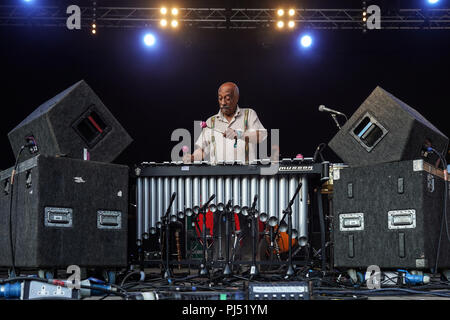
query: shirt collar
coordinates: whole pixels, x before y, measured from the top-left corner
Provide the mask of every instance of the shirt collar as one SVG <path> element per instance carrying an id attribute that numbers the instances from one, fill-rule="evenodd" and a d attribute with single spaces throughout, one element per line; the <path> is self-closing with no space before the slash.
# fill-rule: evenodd
<path id="1" fill-rule="evenodd" d="M 237 105 L 235 113 L 233 117 L 235 118 L 239 116 L 241 111 L 240 110 L 239 105 Z M 221 111 L 221 109 L 219 109 L 217 116 L 220 119 L 226 121 L 226 120 Z"/>

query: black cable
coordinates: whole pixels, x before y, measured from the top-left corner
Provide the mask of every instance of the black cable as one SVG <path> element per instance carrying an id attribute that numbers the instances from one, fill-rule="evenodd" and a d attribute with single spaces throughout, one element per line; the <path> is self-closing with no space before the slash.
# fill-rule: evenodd
<path id="1" fill-rule="evenodd" d="M 12 210 L 13 200 L 14 180 L 14 176 L 16 173 L 20 157 L 22 153 L 26 146 L 24 144 L 20 149 L 16 157 L 15 165 L 11 174 L 10 183 L 10 188 L 11 188 L 10 192 L 9 213 L 9 239 L 10 241 L 11 259 L 13 276 L 17 275 L 16 274 L 15 265 L 15 256 L 13 240 L 12 233 Z"/>
<path id="2" fill-rule="evenodd" d="M 326 272 L 326 256 L 325 241 L 326 243 L 325 234 L 325 221 L 324 217 L 322 199 L 322 195 L 320 189 L 317 189 L 317 197 L 319 216 L 320 227 L 321 239 L 321 268 L 322 272 Z"/>
<path id="3" fill-rule="evenodd" d="M 447 216 L 447 209 L 448 187 L 448 182 L 446 178 L 446 175 L 444 174 L 444 205 L 443 212 L 441 220 L 441 226 L 439 235 L 439 239 L 437 248 L 435 266 L 433 274 L 437 274 L 439 256 L 443 230 L 444 225 L 444 221 L 446 225 L 446 231 L 447 239 L 450 243 L 450 238 L 449 234 Z M 444 172 L 447 170 L 447 163 L 445 159 L 441 153 L 434 149 L 430 147 L 429 146 L 428 150 L 433 152 L 438 155 L 438 156 L 442 162 Z"/>
<path id="4" fill-rule="evenodd" d="M 0 284 L 9 283 L 9 282 L 26 281 L 34 281 L 41 282 L 49 284 L 54 285 L 53 280 L 44 279 L 36 277 L 32 277 L 18 276 L 20 277 L 16 277 L 5 279 L 0 279 Z M 85 285 L 81 285 L 80 288 L 85 289 L 100 291 L 101 291 L 107 294 L 112 294 L 127 298 L 129 296 L 128 292 L 122 288 L 123 292 L 123 293 L 108 289 L 95 286 Z"/>
<path id="5" fill-rule="evenodd" d="M 324 162 L 324 158 L 322 154 L 322 149 L 326 147 L 328 145 L 325 143 L 320 143 L 317 147 L 313 156 L 313 162 L 317 162 L 317 157 L 320 156 L 322 162 Z"/>
<path id="6" fill-rule="evenodd" d="M 415 290 L 411 289 L 401 288 L 381 288 L 379 289 L 355 290 L 333 290 L 335 291 L 324 289 L 315 289 L 315 293 L 318 294 L 340 295 L 343 294 L 353 294 L 376 295 L 392 295 L 388 293 L 391 291 L 399 293 L 408 293 L 417 294 L 432 295 L 444 297 L 450 297 L 450 291 L 443 291 L 435 292 L 437 291 L 432 292 Z"/>
<path id="7" fill-rule="evenodd" d="M 129 273 L 123 278 L 120 286 L 123 286 L 128 278 L 132 276 L 132 275 L 139 274 L 140 274 L 140 271 L 134 271 L 130 273 Z"/>

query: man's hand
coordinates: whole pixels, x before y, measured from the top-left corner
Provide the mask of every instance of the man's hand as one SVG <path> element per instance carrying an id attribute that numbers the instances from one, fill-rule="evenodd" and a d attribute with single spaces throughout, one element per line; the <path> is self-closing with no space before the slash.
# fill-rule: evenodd
<path id="1" fill-rule="evenodd" d="M 238 136 L 237 135 L 237 134 L 235 130 L 231 128 L 227 128 L 225 132 L 224 133 L 224 137 L 226 137 L 228 139 L 233 139 Z"/>
<path id="2" fill-rule="evenodd" d="M 193 156 L 191 154 L 187 153 L 183 155 L 183 163 L 188 164 L 192 163 L 193 161 Z"/>
<path id="3" fill-rule="evenodd" d="M 238 138 L 236 139 L 241 139 L 243 134 L 242 135 L 242 131 L 238 130 L 230 129 L 232 128 L 227 128 L 225 132 L 224 133 L 224 137 L 228 138 L 229 139 L 233 139 Z"/>

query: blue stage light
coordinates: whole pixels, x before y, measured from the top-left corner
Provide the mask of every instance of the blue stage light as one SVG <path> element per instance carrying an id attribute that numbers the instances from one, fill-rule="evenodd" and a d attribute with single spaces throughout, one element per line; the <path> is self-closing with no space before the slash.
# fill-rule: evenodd
<path id="1" fill-rule="evenodd" d="M 433 5 L 439 2 L 439 0 L 428 0 L 428 3 L 432 5 Z"/>
<path id="2" fill-rule="evenodd" d="M 300 45 L 301 43 L 302 47 L 307 48 L 311 46 L 312 44 L 312 37 L 308 35 L 303 35 L 300 40 Z"/>
<path id="3" fill-rule="evenodd" d="M 149 33 L 145 34 L 145 35 L 143 40 L 145 45 L 149 47 L 154 46 L 156 42 L 156 39 L 154 35 L 150 33 Z"/>

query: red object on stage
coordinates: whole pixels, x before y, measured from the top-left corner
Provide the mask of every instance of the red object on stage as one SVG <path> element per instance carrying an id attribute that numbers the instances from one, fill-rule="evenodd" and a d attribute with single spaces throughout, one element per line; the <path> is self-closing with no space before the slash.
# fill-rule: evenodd
<path id="1" fill-rule="evenodd" d="M 206 214 L 206 221 L 207 235 L 213 236 L 214 218 L 213 214 L 209 209 Z M 203 215 L 201 212 L 199 215 L 198 213 L 196 228 L 197 236 L 201 237 L 202 236 L 203 228 Z M 240 224 L 238 214 L 234 213 L 235 226 L 235 230 L 240 230 Z"/>

